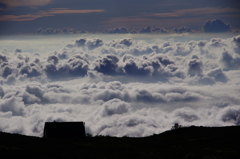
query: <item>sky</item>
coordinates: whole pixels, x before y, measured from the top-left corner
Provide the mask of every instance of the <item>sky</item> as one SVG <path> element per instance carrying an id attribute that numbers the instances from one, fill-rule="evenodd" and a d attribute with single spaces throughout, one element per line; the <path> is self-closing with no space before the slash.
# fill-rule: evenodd
<path id="1" fill-rule="evenodd" d="M 200 1 L 192 0 L 141 0 L 90 0 L 33 0 L 0 0 L 0 34 L 28 34 L 32 33 L 40 28 L 45 29 L 49 28 L 56 29 L 73 29 L 92 32 L 101 32 L 105 30 L 123 27 L 132 30 L 138 30 L 138 31 L 147 26 L 168 29 L 172 29 L 180 27 L 188 27 L 196 31 L 202 31 L 202 27 L 208 20 L 219 19 L 228 24 L 234 29 L 240 29 L 240 24 L 239 20 L 240 16 L 240 2 L 235 0 L 204 0 Z"/>
<path id="2" fill-rule="evenodd" d="M 168 130 L 176 123 L 185 126 L 221 126 L 240 125 L 240 52 L 239 15 L 239 3 L 235 1 L 214 0 L 190 1 L 186 0 L 180 1 L 170 0 L 166 1 L 154 0 L 145 1 L 139 0 L 123 1 L 105 0 L 98 1 L 94 0 L 79 1 L 47 0 L 0 0 L 0 126 L 0 131 L 42 137 L 45 122 L 84 121 L 87 134 L 100 135 L 141 137 L 161 133 Z"/>

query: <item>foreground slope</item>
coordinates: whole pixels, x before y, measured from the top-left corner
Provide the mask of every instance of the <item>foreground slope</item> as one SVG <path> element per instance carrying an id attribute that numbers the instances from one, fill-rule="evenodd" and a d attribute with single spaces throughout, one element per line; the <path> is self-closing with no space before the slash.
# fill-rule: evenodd
<path id="1" fill-rule="evenodd" d="M 45 139 L 36 137 L 32 137 L 14 134 L 0 133 L 0 147 L 1 157 L 39 158 L 118 158 L 175 158 L 198 159 L 211 159 L 209 158 L 219 159 L 228 158 L 226 159 L 236 158 L 240 158 L 239 146 L 240 140 L 239 134 L 240 130 L 240 126 L 234 126 L 230 127 L 216 127 L 212 128 L 208 127 L 194 127 L 182 128 L 143 138 L 136 138 L 124 137 L 120 138 L 112 137 L 88 137 L 85 139 Z"/>

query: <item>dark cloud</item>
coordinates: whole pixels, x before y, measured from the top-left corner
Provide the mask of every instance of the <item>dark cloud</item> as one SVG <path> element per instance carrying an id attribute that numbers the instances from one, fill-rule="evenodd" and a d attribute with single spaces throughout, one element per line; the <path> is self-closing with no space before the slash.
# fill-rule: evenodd
<path id="1" fill-rule="evenodd" d="M 6 78 L 13 73 L 13 69 L 7 65 L 8 66 L 6 66 L 3 68 L 2 77 Z"/>
<path id="2" fill-rule="evenodd" d="M 151 27 L 149 26 L 146 27 L 141 29 L 139 33 L 151 33 Z"/>
<path id="3" fill-rule="evenodd" d="M 166 56 L 158 55 L 156 56 L 155 56 L 159 61 L 159 62 L 165 66 L 170 65 L 175 63 Z"/>
<path id="4" fill-rule="evenodd" d="M 181 33 L 179 34 L 183 33 L 187 33 L 192 32 L 191 28 L 187 27 L 177 27 L 179 28 L 175 28 L 172 30 L 176 33 Z"/>
<path id="5" fill-rule="evenodd" d="M 10 97 L 12 98 L 4 99 L 0 104 L 0 110 L 3 112 L 10 112 L 8 111 L 13 112 L 11 113 L 15 116 L 23 116 L 25 114 L 24 109 L 24 105 L 20 98 L 14 97 Z"/>
<path id="6" fill-rule="evenodd" d="M 178 72 L 178 67 L 174 65 L 174 62 L 170 60 L 167 56 L 159 55 L 151 56 L 153 57 L 144 56 L 141 58 L 137 58 L 130 55 L 125 55 L 122 60 L 123 60 L 122 70 L 123 70 L 126 75 L 135 76 L 139 76 L 146 77 L 144 76 L 153 77 L 157 77 L 159 81 L 160 80 L 166 81 L 169 77 L 173 77 L 174 76 L 180 78 L 182 77 L 181 72 Z"/>
<path id="7" fill-rule="evenodd" d="M 120 48 L 123 46 L 121 45 L 126 46 L 128 47 L 132 45 L 133 43 L 132 39 L 129 39 L 125 38 L 123 39 L 119 39 L 111 41 L 108 45 L 112 46 L 113 47 Z"/>
<path id="8" fill-rule="evenodd" d="M 85 44 L 87 40 L 86 38 L 81 38 L 83 39 L 79 39 L 75 41 L 75 46 L 80 47 L 86 46 L 85 45 Z"/>
<path id="9" fill-rule="evenodd" d="M 102 39 L 92 39 L 82 38 L 74 41 L 76 42 L 73 44 L 68 44 L 67 47 L 69 48 L 76 47 L 80 47 L 85 48 L 85 47 L 89 49 L 87 50 L 92 50 L 98 47 L 104 46 L 102 45 L 104 44 Z"/>
<path id="10" fill-rule="evenodd" d="M 88 40 L 86 43 L 86 45 L 89 50 L 92 50 L 103 45 L 103 40 L 101 39 L 91 39 L 93 40 Z"/>
<path id="11" fill-rule="evenodd" d="M 104 74 L 111 75 L 115 75 L 121 70 L 118 70 L 118 62 L 119 60 L 117 56 L 113 55 L 107 55 L 103 57 L 103 58 L 95 60 L 93 63 L 93 67 L 94 67 L 93 69 Z"/>
<path id="12" fill-rule="evenodd" d="M 18 53 L 17 58 L 26 62 L 27 63 L 30 59 L 27 55 L 19 54 Z"/>
<path id="13" fill-rule="evenodd" d="M 225 46 L 227 45 L 223 43 L 225 42 L 221 41 L 223 40 L 219 38 L 212 38 L 210 42 L 211 42 L 211 46 L 216 47 L 220 47 Z"/>
<path id="14" fill-rule="evenodd" d="M 154 94 L 151 92 L 147 90 L 142 89 L 144 90 L 137 90 L 136 95 L 136 100 L 137 102 L 152 103 L 161 103 L 166 102 L 162 95 L 158 93 L 154 93 Z"/>
<path id="15" fill-rule="evenodd" d="M 124 72 L 128 75 L 135 76 L 144 76 L 146 75 L 151 76 L 160 69 L 161 65 L 159 61 L 156 59 L 137 59 L 133 57 L 129 56 L 124 56 L 123 58 L 125 62 L 123 66 L 123 68 Z"/>
<path id="16" fill-rule="evenodd" d="M 8 6 L 4 3 L 1 3 L 0 1 L 0 10 L 3 9 L 7 9 Z"/>
<path id="17" fill-rule="evenodd" d="M 240 110 L 238 106 L 234 106 L 232 107 L 227 107 L 223 109 L 221 113 L 222 113 L 221 116 L 222 121 L 227 122 L 234 122 L 235 125 L 240 125 Z"/>
<path id="18" fill-rule="evenodd" d="M 197 59 L 193 59 L 189 61 L 188 65 L 188 69 L 187 74 L 190 76 L 199 76 L 203 74 L 203 65 L 201 60 Z"/>
<path id="19" fill-rule="evenodd" d="M 227 32 L 231 31 L 231 27 L 230 25 L 223 22 L 223 21 L 219 19 L 215 19 L 213 20 L 209 20 L 204 24 L 202 28 L 204 32 L 210 33 L 211 32 Z"/>
<path id="20" fill-rule="evenodd" d="M 57 57 L 60 59 L 67 59 L 68 58 L 68 54 L 67 51 L 64 51 L 60 52 L 55 52 Z"/>
<path id="21" fill-rule="evenodd" d="M 43 99 L 43 95 L 45 91 L 44 90 L 44 89 L 40 87 L 42 86 L 37 85 L 29 85 L 31 86 L 26 86 L 26 92 L 35 96 L 39 98 L 39 99 Z"/>
<path id="22" fill-rule="evenodd" d="M 224 83 L 228 81 L 228 80 L 227 76 L 226 76 L 221 68 L 216 68 L 214 69 L 213 69 L 207 72 L 206 75 L 210 77 L 212 77 L 216 80 L 215 81 L 223 82 Z"/>
<path id="23" fill-rule="evenodd" d="M 59 79 L 77 77 L 82 76 L 86 75 L 86 74 L 89 69 L 89 65 L 88 61 L 84 58 L 78 55 L 77 56 L 73 56 L 66 61 L 59 62 L 57 57 L 55 56 L 49 56 L 48 58 L 48 62 L 51 62 L 45 66 L 44 70 L 49 78 L 56 80 Z"/>
<path id="24" fill-rule="evenodd" d="M 224 70 L 232 70 L 239 69 L 240 67 L 240 57 L 233 57 L 228 51 L 224 51 L 224 53 L 223 51 L 220 57 L 220 62 L 222 65 Z"/>
<path id="25" fill-rule="evenodd" d="M 37 29 L 35 32 L 34 30 L 34 34 L 38 34 L 42 35 L 40 34 L 46 35 L 61 34 L 72 34 L 81 33 L 85 33 L 82 31 L 77 31 L 77 30 L 73 28 L 67 29 L 68 28 L 62 29 L 54 29 L 50 28 L 44 29 L 41 28 Z"/>
<path id="26" fill-rule="evenodd" d="M 239 54 L 240 54 L 240 35 L 237 36 L 232 38 L 232 42 L 235 44 L 234 51 Z"/>
<path id="27" fill-rule="evenodd" d="M 183 107 L 185 108 L 178 109 L 173 112 L 175 117 L 179 117 L 188 122 L 192 122 L 197 120 L 200 119 L 200 118 L 196 112 L 194 110 L 187 107 Z"/>
<path id="28" fill-rule="evenodd" d="M 40 76 L 42 74 L 40 70 L 34 65 L 30 66 L 31 65 L 28 65 L 20 67 L 19 72 L 19 73 L 23 75 L 23 74 L 27 74 L 29 78 L 30 76 L 30 78 L 33 77 Z"/>
<path id="29" fill-rule="evenodd" d="M 117 34 L 123 34 L 130 33 L 130 32 L 127 28 L 123 27 L 118 28 L 110 29 L 104 31 L 104 33 Z"/>
<path id="30" fill-rule="evenodd" d="M 0 85 L 0 97 L 2 98 L 3 97 L 5 93 L 4 94 L 4 90 Z"/>
<path id="31" fill-rule="evenodd" d="M 4 63 L 2 62 L 7 62 L 7 57 L 3 55 L 0 54 L 0 64 Z"/>
<path id="32" fill-rule="evenodd" d="M 120 40 L 119 44 L 122 44 L 126 46 L 131 46 L 132 44 L 132 40 L 130 39 L 123 39 L 121 40 Z"/>
<path id="33" fill-rule="evenodd" d="M 113 115 L 117 115 L 115 114 L 120 115 L 126 113 L 128 113 L 130 109 L 130 107 L 129 103 L 124 102 L 119 99 L 114 99 L 110 100 L 106 102 L 102 105 L 102 116 L 105 117 L 111 116 Z"/>
<path id="34" fill-rule="evenodd" d="M 153 28 L 152 31 L 154 33 L 168 33 L 168 30 L 161 28 L 155 27 L 157 28 Z"/>
<path id="35" fill-rule="evenodd" d="M 54 64 L 54 65 L 58 64 L 59 60 L 58 57 L 57 57 L 53 55 L 51 56 L 49 56 L 47 60 L 48 62 Z"/>
<path id="36" fill-rule="evenodd" d="M 199 41 L 198 43 L 198 47 L 202 48 L 203 47 L 206 45 L 207 41 Z"/>
<path id="37" fill-rule="evenodd" d="M 149 26 L 143 28 L 138 32 L 141 33 L 167 33 L 169 32 L 165 29 L 157 27 L 152 28 Z"/>
<path id="38" fill-rule="evenodd" d="M 15 49 L 15 51 L 13 52 L 17 53 L 21 53 L 23 51 L 20 49 Z"/>

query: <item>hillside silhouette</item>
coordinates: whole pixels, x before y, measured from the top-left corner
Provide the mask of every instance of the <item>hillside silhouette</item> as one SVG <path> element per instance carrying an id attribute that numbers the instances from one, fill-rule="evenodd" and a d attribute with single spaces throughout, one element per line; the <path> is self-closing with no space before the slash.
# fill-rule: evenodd
<path id="1" fill-rule="evenodd" d="M 85 139 L 48 139 L 0 132 L 0 147 L 1 157 L 34 158 L 109 158 L 145 158 L 182 159 L 231 159 L 240 158 L 239 144 L 240 140 L 239 134 L 240 130 L 240 126 L 220 127 L 197 127 L 194 126 L 190 127 L 185 127 L 167 131 L 160 134 L 140 138 L 124 137 L 117 138 L 117 137 L 100 136 L 92 137 L 88 137 Z"/>

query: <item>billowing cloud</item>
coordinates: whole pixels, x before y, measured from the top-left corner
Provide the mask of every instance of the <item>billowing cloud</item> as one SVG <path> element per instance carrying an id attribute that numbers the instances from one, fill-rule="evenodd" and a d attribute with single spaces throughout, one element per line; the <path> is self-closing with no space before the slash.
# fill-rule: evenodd
<path id="1" fill-rule="evenodd" d="M 117 56 L 113 55 L 108 55 L 106 56 L 101 59 L 97 59 L 97 60 L 93 62 L 94 67 L 94 71 L 95 70 L 102 73 L 112 75 L 116 74 L 118 70 L 118 64 L 117 64 L 119 60 Z"/>
<path id="2" fill-rule="evenodd" d="M 240 67 L 240 57 L 238 56 L 235 57 L 228 53 L 228 51 L 224 51 L 224 53 L 223 51 L 220 57 L 220 63 L 222 64 L 223 68 L 227 70 L 236 69 L 238 70 Z"/>
<path id="3" fill-rule="evenodd" d="M 104 33 L 117 34 L 122 34 L 131 33 L 131 31 L 130 31 L 126 28 L 125 27 L 121 27 L 119 28 L 109 29 L 104 31 Z"/>
<path id="4" fill-rule="evenodd" d="M 213 20 L 209 20 L 204 24 L 202 28 L 204 32 L 227 32 L 231 31 L 231 27 L 230 25 L 225 23 L 221 20 L 220 19 L 217 19 Z"/>
<path id="5" fill-rule="evenodd" d="M 189 61 L 188 66 L 188 75 L 192 76 L 201 75 L 202 75 L 203 71 L 202 66 L 203 68 L 203 65 L 201 61 L 197 59 L 192 59 L 194 60 Z"/>
<path id="6" fill-rule="evenodd" d="M 42 34 L 46 35 L 57 34 L 71 34 L 80 33 L 84 33 L 81 31 L 77 31 L 77 30 L 73 28 L 67 29 L 69 28 L 61 29 L 54 29 L 50 28 L 44 29 L 41 28 L 37 29 L 35 32 L 34 30 L 34 34 Z"/>
<path id="7" fill-rule="evenodd" d="M 183 33 L 187 33 L 192 32 L 191 28 L 187 27 L 177 27 L 179 28 L 174 28 L 173 31 L 177 33 L 181 33 L 179 34 Z"/>
<path id="8" fill-rule="evenodd" d="M 86 125 L 86 132 L 94 135 L 131 136 L 140 137 L 159 133 L 170 129 L 175 122 L 185 126 L 195 125 L 214 126 L 239 125 L 240 100 L 239 95 L 239 63 L 238 40 L 239 36 L 224 38 L 188 39 L 188 34 L 182 39 L 180 35 L 161 38 L 144 35 L 117 35 L 112 36 L 98 34 L 98 38 L 93 35 L 73 35 L 59 42 L 63 45 L 51 45 L 60 39 L 61 35 L 57 36 L 56 41 L 47 41 L 56 51 L 50 51 L 46 44 L 38 40 L 34 47 L 41 48 L 42 52 L 31 51 L 24 47 L 23 43 L 18 44 L 12 43 L 12 50 L 4 49 L 0 55 L 0 131 L 30 135 L 41 136 L 43 131 L 44 122 L 51 121 L 84 121 Z M 45 36 L 41 36 L 44 42 Z M 30 39 L 27 43 L 33 42 Z"/>
<path id="9" fill-rule="evenodd" d="M 154 27 L 156 28 L 150 28 L 152 27 L 148 26 L 143 28 L 138 32 L 141 33 L 167 33 L 168 31 L 162 28 L 158 28 Z"/>
<path id="10" fill-rule="evenodd" d="M 103 40 L 101 39 L 95 38 L 97 39 L 90 39 L 82 38 L 74 41 L 76 42 L 72 45 L 73 44 L 68 44 L 67 47 L 85 47 L 89 49 L 87 50 L 92 50 L 103 45 Z"/>

